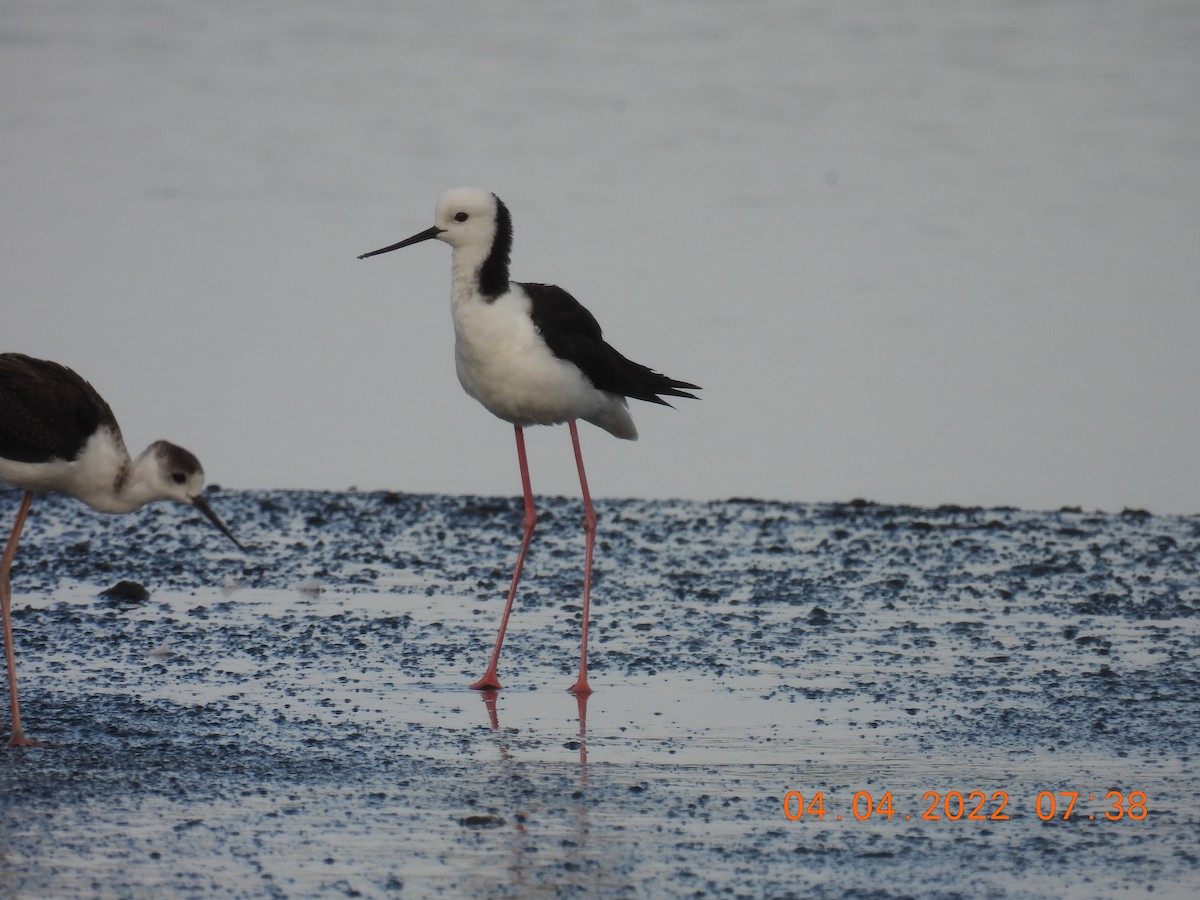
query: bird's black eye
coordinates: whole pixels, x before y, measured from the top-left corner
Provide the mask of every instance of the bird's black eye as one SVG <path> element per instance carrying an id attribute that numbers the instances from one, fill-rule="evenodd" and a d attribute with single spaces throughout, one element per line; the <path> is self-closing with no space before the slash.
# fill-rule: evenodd
<path id="1" fill-rule="evenodd" d="M 464 212 L 459 212 L 455 214 L 454 219 L 459 222 L 463 222 L 467 221 L 469 217 L 468 213 Z"/>
<path id="2" fill-rule="evenodd" d="M 186 476 L 180 472 L 176 472 L 172 473 L 171 477 L 174 483 L 182 485 L 187 481 Z"/>

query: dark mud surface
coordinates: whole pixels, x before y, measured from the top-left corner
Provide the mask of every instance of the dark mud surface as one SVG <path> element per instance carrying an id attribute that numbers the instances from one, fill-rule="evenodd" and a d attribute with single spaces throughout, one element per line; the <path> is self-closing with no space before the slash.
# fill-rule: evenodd
<path id="1" fill-rule="evenodd" d="M 212 504 L 253 552 L 244 556 L 188 510 L 159 506 L 125 518 L 103 517 L 66 498 L 39 498 L 14 568 L 16 643 L 26 730 L 52 747 L 0 751 L 0 897 L 324 896 L 1187 897 L 1199 886 L 1200 518 L 1126 513 L 721 502 L 602 501 L 594 587 L 591 698 L 585 707 L 567 693 L 577 661 L 582 540 L 577 500 L 546 499 L 501 664 L 502 691 L 494 701 L 466 688 L 484 666 L 518 543 L 519 500 L 398 494 L 213 491 Z M 143 585 L 148 593 L 100 593 L 124 580 Z M 15 511 L 18 495 L 0 490 L 0 509 Z"/>

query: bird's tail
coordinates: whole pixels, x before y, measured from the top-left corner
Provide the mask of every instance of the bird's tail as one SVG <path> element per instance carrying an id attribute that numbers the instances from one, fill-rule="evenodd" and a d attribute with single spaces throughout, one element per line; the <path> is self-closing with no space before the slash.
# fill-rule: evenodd
<path id="1" fill-rule="evenodd" d="M 626 388 L 622 393 L 627 397 L 665 405 L 672 405 L 662 398 L 667 396 L 690 399 L 700 399 L 692 391 L 701 390 L 700 386 L 672 378 L 640 364 L 625 359 L 627 368 L 625 373 L 627 377 Z"/>

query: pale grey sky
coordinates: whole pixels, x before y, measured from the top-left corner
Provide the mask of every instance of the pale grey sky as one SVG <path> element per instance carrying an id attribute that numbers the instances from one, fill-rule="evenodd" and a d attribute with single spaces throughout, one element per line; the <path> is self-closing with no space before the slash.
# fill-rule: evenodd
<path id="1" fill-rule="evenodd" d="M 2 348 L 58 359 L 89 377 L 113 404 L 132 447 L 166 436 L 199 454 L 211 480 L 233 487 L 347 488 L 513 494 L 519 492 L 511 430 L 461 393 L 453 369 L 448 248 L 430 243 L 361 263 L 355 256 L 428 227 L 442 189 L 463 183 L 495 190 L 515 216 L 514 278 L 562 284 L 595 313 L 613 344 L 631 358 L 704 386 L 703 400 L 670 410 L 634 403 L 641 440 L 632 445 L 585 426 L 584 451 L 594 494 L 948 503 L 1200 512 L 1200 279 L 1194 257 L 1200 242 L 1200 7 L 1189 4 L 854 3 L 612 4 L 565 13 L 554 4 L 209 4 L 10 0 L 0 23 Z M 535 491 L 578 492 L 567 431 L 529 432 Z"/>

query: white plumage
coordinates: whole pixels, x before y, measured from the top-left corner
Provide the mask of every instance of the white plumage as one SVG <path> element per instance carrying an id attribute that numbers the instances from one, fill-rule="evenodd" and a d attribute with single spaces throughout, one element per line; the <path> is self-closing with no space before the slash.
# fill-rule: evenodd
<path id="1" fill-rule="evenodd" d="M 531 300 L 521 284 L 511 283 L 508 292 L 489 301 L 457 277 L 454 281 L 452 308 L 456 339 L 455 349 L 456 371 L 464 390 L 499 418 L 519 426 L 560 424 L 576 417 L 603 428 L 619 438 L 635 440 L 638 433 L 622 396 L 596 389 L 575 364 L 553 355 L 531 317 Z"/>

